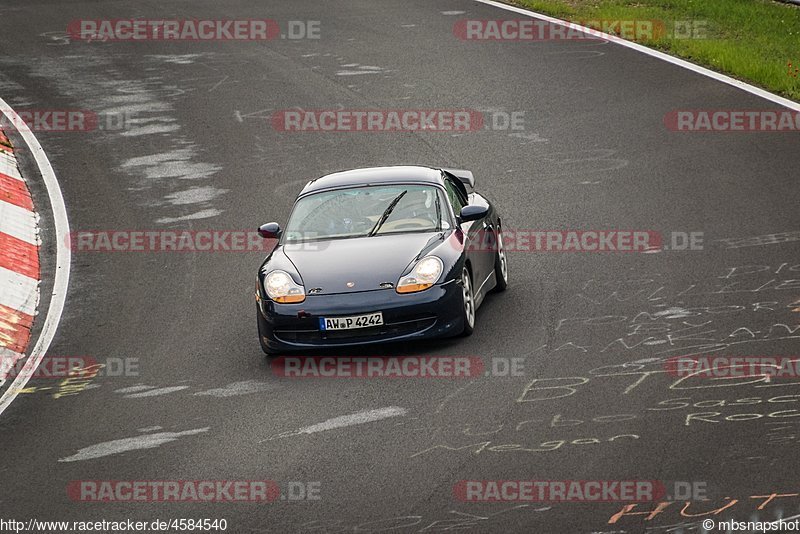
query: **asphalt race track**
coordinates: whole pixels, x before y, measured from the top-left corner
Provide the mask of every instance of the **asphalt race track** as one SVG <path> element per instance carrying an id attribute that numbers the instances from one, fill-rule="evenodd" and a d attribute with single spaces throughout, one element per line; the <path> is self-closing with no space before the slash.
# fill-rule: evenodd
<path id="1" fill-rule="evenodd" d="M 671 111 L 706 109 L 775 110 L 780 106 L 730 86 L 607 41 L 470 42 L 453 35 L 457 19 L 519 18 L 516 14 L 467 0 L 189 1 L 0 0 L 0 96 L 15 109 L 81 109 L 131 119 L 121 127 L 78 132 L 36 132 L 61 185 L 72 230 L 252 230 L 271 220 L 285 222 L 297 191 L 310 179 L 340 169 L 397 164 L 426 164 L 472 169 L 480 190 L 499 207 L 507 229 L 628 229 L 660 232 L 669 248 L 675 233 L 703 235 L 695 249 L 629 253 L 511 252 L 509 290 L 484 302 L 472 337 L 321 353 L 345 356 L 464 356 L 480 358 L 492 373 L 467 379 L 296 379 L 277 377 L 257 345 L 252 282 L 264 252 L 74 252 L 66 305 L 50 354 L 134 363 L 122 376 L 98 375 L 75 394 L 58 395 L 58 379 L 35 377 L 0 416 L 0 517 L 62 520 L 224 518 L 231 532 L 702 532 L 701 519 L 775 519 L 800 513 L 798 460 L 800 378 L 679 379 L 664 370 L 666 357 L 710 352 L 721 355 L 797 355 L 800 336 L 799 134 L 673 132 L 663 120 Z M 659 480 L 672 493 L 675 481 L 703 487 L 708 501 L 680 498 L 652 517 L 631 514 L 608 524 L 627 502 L 462 502 L 454 489 L 462 480 L 542 480 Z M 276 39 L 264 42 L 71 42 L 65 31 L 73 19 L 274 19 L 284 28 L 289 21 L 319 21 L 319 39 Z M 273 114 L 289 109 L 468 109 L 482 112 L 487 128 L 466 132 L 285 132 L 273 127 Z M 275 502 L 83 502 L 67 490 L 76 480 L 274 480 L 285 493 Z M 55 263 L 51 211 L 33 159 L 21 149 L 20 157 L 41 214 L 43 301 L 45 311 Z M 493 118 L 524 116 L 523 129 L 491 128 Z M 289 486 L 313 491 L 318 498 L 290 499 Z M 499 376 L 511 361 L 521 362 L 525 371 Z M 716 516 L 686 517 L 719 508 L 738 500 Z M 653 511 L 657 503 L 643 503 L 631 511 Z"/>

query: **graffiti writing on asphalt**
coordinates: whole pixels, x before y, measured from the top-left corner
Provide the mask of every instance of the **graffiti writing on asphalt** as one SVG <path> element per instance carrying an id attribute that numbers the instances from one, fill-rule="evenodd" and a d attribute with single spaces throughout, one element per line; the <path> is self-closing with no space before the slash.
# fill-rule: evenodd
<path id="1" fill-rule="evenodd" d="M 682 503 L 670 501 L 642 505 L 638 504 L 625 505 L 608 519 L 608 524 L 615 524 L 621 521 L 628 523 L 633 520 L 646 522 L 651 521 L 663 514 L 677 514 L 684 518 L 692 518 L 712 516 L 716 516 L 724 512 L 740 512 L 746 508 L 748 512 L 765 510 L 768 506 L 787 505 L 784 499 L 788 499 L 790 504 L 796 505 L 800 493 L 772 493 L 753 495 L 741 499 L 737 498 L 727 497 L 718 502 L 711 502 L 707 501 L 699 502 L 687 501 Z"/>
<path id="2" fill-rule="evenodd" d="M 712 277 L 672 287 L 660 281 L 657 275 L 619 281 L 587 280 L 569 302 L 581 309 L 581 314 L 554 319 L 548 327 L 551 334 L 548 344 L 540 349 L 549 354 L 567 354 L 640 353 L 644 350 L 652 350 L 654 355 L 691 355 L 757 344 L 800 339 L 800 327 L 795 314 L 800 308 L 797 292 L 800 288 L 800 264 L 785 262 L 776 266 L 762 265 L 745 265 L 725 268 Z M 622 312 L 614 311 L 620 307 L 626 307 Z"/>
<path id="3" fill-rule="evenodd" d="M 409 457 L 413 458 L 437 452 L 458 452 L 476 455 L 486 452 L 504 453 L 502 452 L 531 453 L 550 452 L 561 449 L 564 445 L 578 447 L 588 445 L 594 445 L 606 443 L 612 443 L 618 440 L 638 440 L 641 436 L 633 434 L 621 434 L 608 437 L 589 437 L 574 439 L 560 439 L 543 441 L 537 444 L 503 443 L 497 443 L 490 441 L 485 441 L 460 445 L 437 444 L 414 453 Z"/>
<path id="4" fill-rule="evenodd" d="M 102 364 L 95 364 L 83 367 L 70 370 L 67 377 L 62 380 L 55 386 L 40 386 L 32 385 L 16 389 L 16 393 L 21 394 L 28 394 L 44 392 L 51 394 L 52 399 L 59 399 L 64 397 L 76 395 L 88 389 L 94 379 L 106 365 Z"/>
<path id="5" fill-rule="evenodd" d="M 476 513 L 451 510 L 447 513 L 440 516 L 428 517 L 421 515 L 406 515 L 375 519 L 368 519 L 363 522 L 356 524 L 337 519 L 330 519 L 316 520 L 301 524 L 296 531 L 303 533 L 312 533 L 379 532 L 408 532 L 408 528 L 412 532 L 433 532 L 460 531 L 477 527 L 486 528 L 497 524 L 499 519 L 505 519 L 504 515 L 514 512 L 518 513 L 508 515 L 509 519 L 519 519 L 519 512 L 543 512 L 551 509 L 551 506 L 535 506 L 528 504 L 521 504 L 491 513 Z"/>
<path id="6" fill-rule="evenodd" d="M 647 387 L 641 387 L 657 376 L 670 375 L 664 364 L 668 360 L 658 359 L 654 362 L 642 363 L 628 363 L 599 367 L 591 370 L 584 376 L 577 376 L 546 378 L 535 378 L 529 381 L 515 401 L 519 403 L 544 402 L 572 396 L 582 391 L 589 391 L 591 385 L 602 381 L 602 387 L 607 388 L 611 387 L 621 395 L 629 395 L 636 391 L 646 391 Z M 786 388 L 791 389 L 800 385 L 800 379 L 773 381 L 768 374 L 739 377 L 729 377 L 722 379 L 709 379 L 702 376 L 703 370 L 698 370 L 672 380 L 667 389 L 672 391 L 719 390 L 746 386 L 753 389 Z"/>

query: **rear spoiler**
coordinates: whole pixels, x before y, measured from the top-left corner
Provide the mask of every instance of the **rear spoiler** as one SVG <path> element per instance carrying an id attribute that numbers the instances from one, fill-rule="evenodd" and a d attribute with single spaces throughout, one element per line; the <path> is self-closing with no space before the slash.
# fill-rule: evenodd
<path id="1" fill-rule="evenodd" d="M 466 186 L 473 190 L 475 186 L 475 181 L 474 176 L 472 172 L 468 170 L 458 169 L 454 169 L 442 168 L 441 170 L 446 173 L 457 179 Z"/>

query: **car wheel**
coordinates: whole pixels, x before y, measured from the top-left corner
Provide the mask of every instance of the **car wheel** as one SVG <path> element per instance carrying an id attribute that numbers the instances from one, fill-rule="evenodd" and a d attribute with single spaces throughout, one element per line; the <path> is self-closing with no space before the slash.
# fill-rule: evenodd
<path id="1" fill-rule="evenodd" d="M 268 357 L 275 356 L 275 353 L 269 349 L 264 341 L 264 337 L 266 334 L 266 322 L 262 315 L 260 310 L 257 303 L 256 308 L 257 322 L 259 343 L 262 350 Z"/>
<path id="2" fill-rule="evenodd" d="M 472 281 L 470 273 L 465 264 L 463 269 L 461 282 L 462 288 L 462 315 L 464 327 L 461 333 L 462 336 L 468 336 L 472 334 L 475 322 L 475 304 Z"/>
<path id="3" fill-rule="evenodd" d="M 499 226 L 496 234 L 496 243 L 497 249 L 494 268 L 496 281 L 494 291 L 499 292 L 505 291 L 508 284 L 508 261 L 502 238 L 502 232 Z"/>

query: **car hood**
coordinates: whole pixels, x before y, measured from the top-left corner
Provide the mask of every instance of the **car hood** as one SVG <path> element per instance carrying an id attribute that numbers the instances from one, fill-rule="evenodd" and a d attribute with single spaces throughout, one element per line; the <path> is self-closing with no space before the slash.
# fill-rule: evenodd
<path id="1" fill-rule="evenodd" d="M 294 265 L 302 279 L 307 292 L 320 287 L 319 295 L 342 293 L 348 293 L 381 289 L 380 284 L 390 283 L 394 286 L 416 258 L 441 242 L 439 232 L 431 233 L 413 233 L 299 243 L 282 245 L 282 251 Z M 348 283 L 352 283 L 352 287 L 348 287 Z"/>

